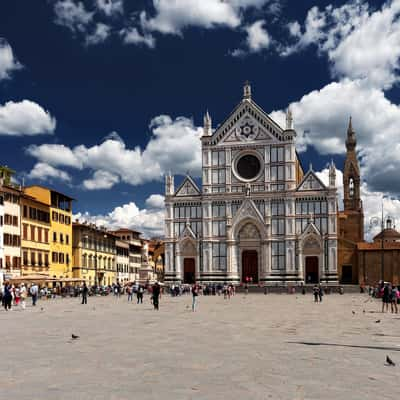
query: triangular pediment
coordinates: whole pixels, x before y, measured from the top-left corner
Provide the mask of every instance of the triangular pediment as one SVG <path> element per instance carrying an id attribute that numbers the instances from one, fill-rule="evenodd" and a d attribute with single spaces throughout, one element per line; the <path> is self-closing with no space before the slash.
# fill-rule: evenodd
<path id="1" fill-rule="evenodd" d="M 190 238 L 195 240 L 196 239 L 196 235 L 195 234 L 191 228 L 189 223 L 187 223 L 185 227 L 180 236 L 181 240 L 182 239 Z"/>
<path id="2" fill-rule="evenodd" d="M 237 212 L 236 213 L 232 221 L 232 226 L 234 226 L 238 223 L 244 219 L 251 218 L 257 221 L 262 224 L 264 224 L 263 217 L 255 204 L 252 200 L 248 199 L 244 200 L 241 206 Z"/>
<path id="3" fill-rule="evenodd" d="M 297 189 L 297 191 L 307 191 L 322 190 L 326 190 L 327 188 L 317 176 L 314 171 L 311 170 L 307 172 L 307 173 L 303 178 Z"/>
<path id="4" fill-rule="evenodd" d="M 177 197 L 184 196 L 196 196 L 201 194 L 200 190 L 199 189 L 196 184 L 191 177 L 187 176 L 179 187 L 175 193 L 175 196 L 179 196 Z"/>
<path id="5" fill-rule="evenodd" d="M 304 231 L 301 236 L 302 240 L 303 239 L 311 235 L 315 235 L 318 237 L 320 237 L 320 232 L 316 226 L 313 221 L 310 221 L 306 227 Z"/>
<path id="6" fill-rule="evenodd" d="M 242 101 L 234 110 L 221 126 L 218 127 L 210 139 L 213 144 L 239 144 L 265 142 L 271 143 L 284 141 L 283 132 L 282 128 L 267 115 L 253 100 L 249 101 Z"/>

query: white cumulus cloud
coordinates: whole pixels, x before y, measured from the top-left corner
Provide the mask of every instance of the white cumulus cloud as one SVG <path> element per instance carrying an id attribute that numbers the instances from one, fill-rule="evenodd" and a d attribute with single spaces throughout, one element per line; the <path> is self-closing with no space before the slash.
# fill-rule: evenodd
<path id="1" fill-rule="evenodd" d="M 66 182 L 71 182 L 71 176 L 66 172 L 56 168 L 48 164 L 41 162 L 37 162 L 28 175 L 29 178 L 43 181 L 47 181 L 60 180 Z"/>
<path id="2" fill-rule="evenodd" d="M 146 204 L 149 208 L 158 209 L 164 209 L 164 200 L 165 200 L 164 196 L 163 196 L 159 194 L 153 194 L 146 199 Z"/>
<path id="3" fill-rule="evenodd" d="M 119 182 L 119 177 L 107 171 L 98 170 L 94 172 L 92 179 L 83 180 L 83 187 L 88 190 L 109 189 Z"/>
<path id="4" fill-rule="evenodd" d="M 151 195 L 146 202 L 146 208 L 140 209 L 135 202 L 130 202 L 121 206 L 116 207 L 115 209 L 104 215 L 94 215 L 89 212 L 81 212 L 74 215 L 74 219 L 95 223 L 99 226 L 104 226 L 110 229 L 116 229 L 122 227 L 124 227 L 137 230 L 143 233 L 145 237 L 155 237 L 163 236 L 164 232 L 164 210 L 151 205 L 152 201 L 150 198 L 161 195 Z"/>
<path id="5" fill-rule="evenodd" d="M 323 11 L 316 7 L 312 7 L 307 14 L 303 27 L 296 21 L 289 23 L 288 28 L 291 35 L 295 40 L 293 44 L 281 47 L 281 55 L 289 55 L 310 45 L 315 45 L 321 54 L 327 54 L 334 76 L 341 78 L 346 77 L 353 79 L 365 79 L 373 86 L 386 89 L 392 87 L 398 80 L 398 76 L 400 52 L 400 0 L 386 1 L 381 9 L 371 11 L 369 4 L 365 1 L 355 0 L 336 8 L 329 4 Z"/>
<path id="6" fill-rule="evenodd" d="M 349 116 L 353 116 L 353 126 L 357 132 L 358 147 L 363 174 L 371 189 L 394 193 L 400 193 L 400 183 L 397 172 L 400 168 L 400 134 L 398 128 L 400 124 L 400 106 L 389 101 L 382 90 L 372 87 L 363 80 L 352 81 L 347 79 L 339 82 L 334 82 L 319 90 L 313 91 L 290 105 L 294 117 L 295 125 L 298 135 L 298 149 L 303 152 L 309 146 L 314 146 L 320 154 L 345 154 L 345 141 Z M 283 126 L 285 116 L 284 109 L 270 113 L 271 117 Z"/>
<path id="7" fill-rule="evenodd" d="M 155 46 L 155 39 L 152 34 L 148 33 L 141 34 L 136 27 L 132 27 L 130 28 L 126 28 L 121 30 L 120 33 L 123 38 L 123 42 L 126 44 L 144 45 L 149 47 L 150 48 L 154 48 Z"/>
<path id="8" fill-rule="evenodd" d="M 0 38 L 0 81 L 6 79 L 10 79 L 12 72 L 22 68 L 22 66 L 17 60 L 9 43 L 4 39 Z"/>
<path id="9" fill-rule="evenodd" d="M 56 122 L 55 118 L 51 116 L 49 112 L 36 103 L 28 100 L 24 100 L 20 102 L 7 101 L 4 105 L 0 105 L 0 135 L 19 136 L 25 135 L 52 134 L 54 131 L 56 126 Z"/>
<path id="10" fill-rule="evenodd" d="M 96 7 L 101 11 L 108 17 L 116 15 L 123 14 L 124 8 L 123 0 L 96 0 Z"/>
<path id="11" fill-rule="evenodd" d="M 120 181 L 133 185 L 138 185 L 146 182 L 161 180 L 166 171 L 171 171 L 176 174 L 184 174 L 189 171 L 193 176 L 199 176 L 201 172 L 201 160 L 200 137 L 202 133 L 202 128 L 193 126 L 193 120 L 183 117 L 179 117 L 174 120 L 169 116 L 163 114 L 153 119 L 150 124 L 152 134 L 149 141 L 143 150 L 139 147 L 128 148 L 121 139 L 110 138 L 97 145 L 89 146 L 80 145 L 70 148 L 64 145 L 54 144 L 46 144 L 29 146 L 26 152 L 41 162 L 45 162 L 50 165 L 59 167 L 63 166 L 80 169 L 106 172 L 113 176 L 118 177 Z M 93 182 L 97 180 L 93 178 L 88 180 L 90 187 L 94 188 Z M 107 179 L 107 186 L 111 187 L 113 180 Z"/>
<path id="12" fill-rule="evenodd" d="M 94 13 L 87 11 L 83 2 L 76 2 L 73 0 L 60 0 L 55 3 L 54 7 L 54 11 L 56 16 L 55 23 L 59 25 L 64 26 L 71 30 L 73 33 L 80 32 L 85 32 L 88 25 L 92 22 Z"/>

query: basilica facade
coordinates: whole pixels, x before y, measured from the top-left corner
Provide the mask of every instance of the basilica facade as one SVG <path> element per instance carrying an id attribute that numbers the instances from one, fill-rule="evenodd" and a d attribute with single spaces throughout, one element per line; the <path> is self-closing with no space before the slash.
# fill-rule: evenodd
<path id="1" fill-rule="evenodd" d="M 307 172 L 303 171 L 296 149 L 296 135 L 290 110 L 288 110 L 284 129 L 253 101 L 250 84 L 245 83 L 242 99 L 227 119 L 214 130 L 208 112 L 204 118 L 204 130 L 201 138 L 202 160 L 202 183 L 201 187 L 188 175 L 179 186 L 175 187 L 173 176 L 166 176 L 165 221 L 165 281 L 186 283 L 229 282 L 236 284 L 247 281 L 255 284 L 280 285 L 321 282 L 334 284 L 338 282 L 337 265 L 338 234 L 337 229 L 337 189 L 335 185 L 336 168 L 332 163 L 329 168 L 329 182 L 327 186 L 318 178 L 310 165 Z"/>

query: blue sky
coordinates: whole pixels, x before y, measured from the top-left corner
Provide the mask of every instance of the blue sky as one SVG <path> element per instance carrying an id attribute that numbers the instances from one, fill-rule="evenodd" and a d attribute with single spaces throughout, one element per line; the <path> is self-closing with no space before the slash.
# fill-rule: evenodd
<path id="1" fill-rule="evenodd" d="M 66 0 L 41 1 L 3 0 L 0 6 L 0 161 L 16 169 L 18 181 L 28 184 L 38 183 L 48 185 L 77 199 L 74 210 L 79 216 L 112 226 L 129 225 L 152 235 L 162 232 L 162 214 L 163 174 L 170 170 L 180 176 L 187 171 L 196 176 L 200 171 L 199 140 L 203 116 L 207 108 L 212 116 L 214 128 L 225 119 L 241 98 L 243 81 L 251 81 L 254 100 L 278 122 L 282 122 L 285 109 L 291 105 L 298 134 L 298 147 L 303 165 L 308 168 L 309 161 L 324 176 L 324 168 L 331 159 L 342 169 L 346 128 L 350 114 L 358 136 L 360 157 L 364 181 L 363 192 L 367 218 L 378 213 L 381 196 L 386 194 L 385 207 L 388 213 L 400 218 L 398 171 L 400 167 L 400 91 L 398 86 L 400 47 L 400 1 L 368 1 L 214 0 L 90 0 L 86 1 Z"/>

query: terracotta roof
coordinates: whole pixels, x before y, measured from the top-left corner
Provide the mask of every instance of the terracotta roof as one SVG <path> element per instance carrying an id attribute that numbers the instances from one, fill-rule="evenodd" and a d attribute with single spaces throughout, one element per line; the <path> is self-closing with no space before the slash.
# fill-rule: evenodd
<path id="1" fill-rule="evenodd" d="M 396 229 L 389 228 L 387 229 L 385 229 L 378 234 L 373 238 L 374 242 L 376 240 L 381 240 L 382 238 L 386 240 L 389 239 L 395 239 L 399 240 L 400 238 L 400 233 L 395 230 Z"/>
<path id="2" fill-rule="evenodd" d="M 381 242 L 376 242 L 372 243 L 366 242 L 358 242 L 357 245 L 358 250 L 378 250 L 380 251 L 382 249 L 381 244 Z M 400 250 L 400 242 L 384 242 L 384 250 Z"/>

